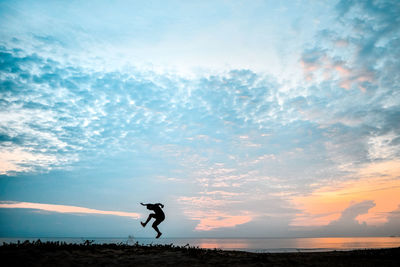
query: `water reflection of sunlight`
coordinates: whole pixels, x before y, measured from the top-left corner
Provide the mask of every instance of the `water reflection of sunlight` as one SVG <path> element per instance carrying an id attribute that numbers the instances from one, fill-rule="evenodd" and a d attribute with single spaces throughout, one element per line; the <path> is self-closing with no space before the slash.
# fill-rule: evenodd
<path id="1" fill-rule="evenodd" d="M 399 245 L 399 239 L 395 238 L 385 237 L 335 237 L 331 238 L 304 238 L 296 239 L 296 247 L 301 248 L 325 248 L 346 249 L 369 248 L 375 248 L 394 247 Z"/>
<path id="2" fill-rule="evenodd" d="M 263 250 L 285 251 L 287 249 L 298 251 L 307 250 L 346 250 L 355 249 L 378 248 L 400 247 L 400 237 L 328 237 L 326 238 L 261 238 L 239 239 L 197 239 L 194 245 L 206 249 L 211 249 L 242 250 L 254 251 Z"/>

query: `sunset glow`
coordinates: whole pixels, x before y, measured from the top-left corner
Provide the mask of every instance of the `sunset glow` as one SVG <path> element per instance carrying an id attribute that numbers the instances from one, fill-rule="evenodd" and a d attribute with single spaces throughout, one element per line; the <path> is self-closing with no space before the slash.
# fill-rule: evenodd
<path id="1" fill-rule="evenodd" d="M 293 200 L 294 204 L 300 208 L 304 213 L 300 213 L 292 223 L 292 225 L 302 226 L 313 225 L 325 225 L 339 218 L 342 211 L 351 205 L 351 204 L 367 200 L 372 200 L 376 205 L 367 211 L 368 213 L 359 215 L 356 219 L 361 223 L 365 222 L 370 225 L 377 225 L 385 223 L 390 212 L 396 210 L 400 204 L 400 180 L 397 178 L 400 177 L 400 161 L 390 161 L 386 162 L 369 164 L 359 172 L 359 179 L 337 182 L 330 186 L 321 187 L 314 191 L 311 195 L 300 197 L 295 197 Z"/>

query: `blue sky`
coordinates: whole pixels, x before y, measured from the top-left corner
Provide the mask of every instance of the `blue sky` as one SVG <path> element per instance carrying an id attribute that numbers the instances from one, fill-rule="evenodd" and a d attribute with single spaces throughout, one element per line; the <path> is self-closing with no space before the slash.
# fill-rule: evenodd
<path id="1" fill-rule="evenodd" d="M 398 1 L 182 1 L 0 1 L 0 210 L 0 236 L 153 236 L 152 229 L 141 229 L 139 221 L 148 215 L 138 202 L 160 202 L 165 204 L 166 220 L 159 226 L 165 237 L 190 236 L 339 236 L 400 234 L 400 90 L 400 30 Z"/>

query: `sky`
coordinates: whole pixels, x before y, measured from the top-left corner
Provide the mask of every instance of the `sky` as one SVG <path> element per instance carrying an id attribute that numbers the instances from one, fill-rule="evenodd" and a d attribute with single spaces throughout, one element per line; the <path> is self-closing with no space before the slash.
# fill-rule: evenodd
<path id="1" fill-rule="evenodd" d="M 400 235 L 400 15 L 400 1 L 305 0 L 291 1 L 218 1 L 24 1 L 0 1 L 0 163 L 0 237 L 155 237 L 155 232 L 150 227 L 142 228 L 139 222 L 146 219 L 148 211 L 138 203 L 164 203 L 166 219 L 159 227 L 165 237 L 296 237 Z"/>

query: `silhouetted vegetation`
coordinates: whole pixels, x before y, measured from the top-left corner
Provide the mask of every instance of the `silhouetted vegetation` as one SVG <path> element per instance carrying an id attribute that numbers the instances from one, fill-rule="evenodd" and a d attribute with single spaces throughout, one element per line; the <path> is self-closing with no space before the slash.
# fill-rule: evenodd
<path id="1" fill-rule="evenodd" d="M 4 243 L 0 248 L 0 256 L 5 266 L 115 266 L 171 266 L 175 265 L 182 266 L 360 266 L 364 267 L 373 266 L 400 266 L 400 248 L 386 249 L 371 249 L 346 251 L 295 253 L 255 253 L 236 251 L 227 251 L 216 249 L 204 249 L 197 247 L 193 247 L 188 244 L 184 246 L 176 246 L 172 244 L 161 245 L 157 244 L 142 245 L 137 242 L 132 244 L 123 243 L 113 244 L 95 244 L 93 240 L 86 240 L 79 244 L 70 244 L 63 242 L 44 242 L 38 240 L 31 242 Z"/>

